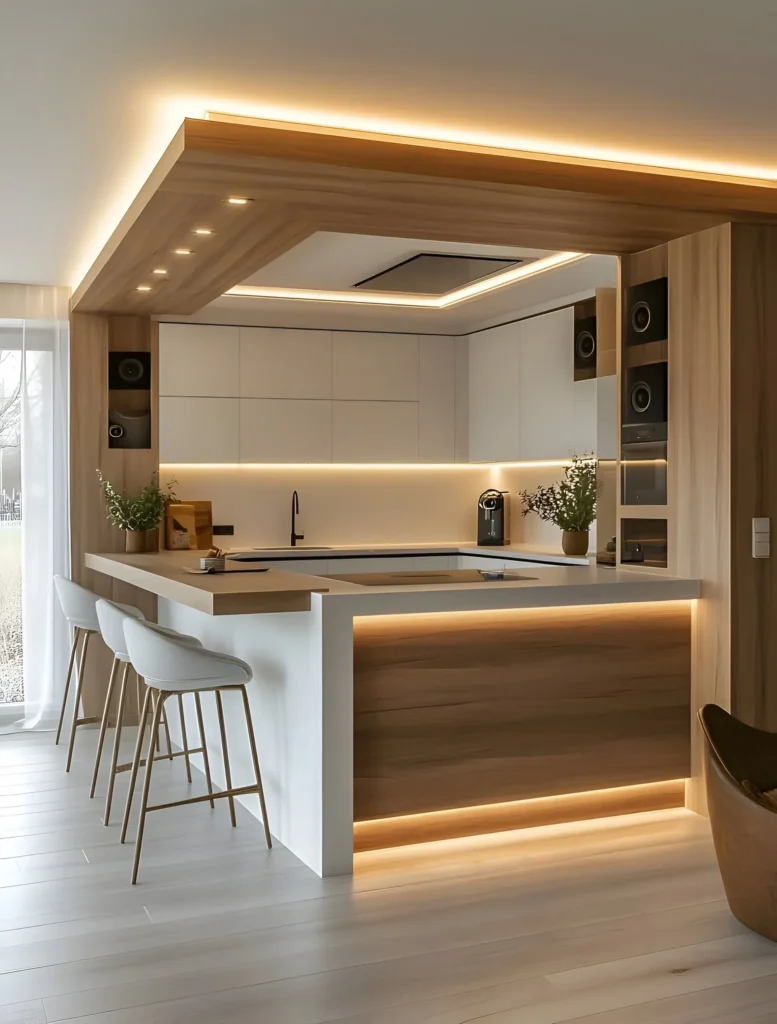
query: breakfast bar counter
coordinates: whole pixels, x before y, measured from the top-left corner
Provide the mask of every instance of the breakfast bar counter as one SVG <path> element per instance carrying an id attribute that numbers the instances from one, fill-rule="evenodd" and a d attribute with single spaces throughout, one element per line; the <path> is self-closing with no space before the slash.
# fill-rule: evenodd
<path id="1" fill-rule="evenodd" d="M 358 850 L 681 803 L 690 760 L 690 688 L 693 603 L 699 595 L 698 581 L 579 565 L 521 565 L 514 579 L 484 581 L 470 573 L 384 573 L 369 579 L 345 571 L 319 576 L 272 568 L 265 572 L 236 571 L 214 576 L 190 574 L 199 560 L 196 552 L 86 556 L 87 567 L 157 595 L 159 623 L 199 637 L 205 646 L 241 657 L 254 668 L 251 697 L 272 833 L 319 875 L 350 874 Z M 225 700 L 234 785 L 250 778 L 251 764 L 241 711 Z M 206 728 L 215 782 L 223 783 L 214 709 L 206 708 Z M 258 816 L 254 797 L 245 797 L 246 807 Z M 174 739 L 181 732 L 170 708 Z"/>

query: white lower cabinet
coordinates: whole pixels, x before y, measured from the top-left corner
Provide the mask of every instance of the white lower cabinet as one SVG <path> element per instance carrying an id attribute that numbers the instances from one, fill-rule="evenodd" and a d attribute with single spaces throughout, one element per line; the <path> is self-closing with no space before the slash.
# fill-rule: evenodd
<path id="1" fill-rule="evenodd" d="M 414 569 L 428 571 L 455 569 L 458 568 L 458 556 L 454 555 L 452 556 L 446 555 L 434 556 L 427 555 L 423 556 L 417 556 L 412 559 Z"/>
<path id="2" fill-rule="evenodd" d="M 504 558 L 466 555 L 460 555 L 458 558 L 458 569 L 467 569 L 502 570 L 505 566 L 505 562 Z"/>

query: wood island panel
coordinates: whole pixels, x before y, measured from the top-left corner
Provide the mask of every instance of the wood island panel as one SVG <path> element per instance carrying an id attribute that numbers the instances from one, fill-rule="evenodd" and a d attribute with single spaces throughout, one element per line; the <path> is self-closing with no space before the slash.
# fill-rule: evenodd
<path id="1" fill-rule="evenodd" d="M 691 602 L 654 603 L 399 616 L 361 617 L 354 619 L 354 821 L 359 821 L 687 778 L 690 766 Z"/>

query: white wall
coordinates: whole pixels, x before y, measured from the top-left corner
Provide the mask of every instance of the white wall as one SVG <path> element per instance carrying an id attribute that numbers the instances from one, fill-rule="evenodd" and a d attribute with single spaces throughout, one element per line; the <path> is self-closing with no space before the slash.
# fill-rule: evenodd
<path id="1" fill-rule="evenodd" d="M 456 341 L 451 337 L 184 324 L 160 324 L 160 458 L 162 462 L 337 463 L 449 463 L 455 461 Z"/>

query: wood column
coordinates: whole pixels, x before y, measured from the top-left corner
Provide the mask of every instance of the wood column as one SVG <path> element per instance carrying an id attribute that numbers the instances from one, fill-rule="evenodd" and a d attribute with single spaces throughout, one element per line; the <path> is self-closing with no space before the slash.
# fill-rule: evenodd
<path id="1" fill-rule="evenodd" d="M 750 723 L 777 732 L 777 511 L 777 269 L 777 227 L 752 224 L 732 224 L 731 229 L 731 579 L 732 593 L 731 684 L 733 713 Z M 772 521 L 772 558 L 752 559 L 751 546 L 752 517 L 769 517 Z"/>
<path id="2" fill-rule="evenodd" d="M 777 227 L 753 224 L 726 224 L 671 242 L 657 250 L 622 258 L 622 279 L 627 284 L 644 265 L 660 268 L 659 254 L 665 251 L 669 286 L 669 320 L 668 573 L 701 578 L 703 592 L 696 609 L 693 652 L 692 712 L 708 701 L 718 703 L 751 724 L 777 732 L 777 548 L 770 559 L 751 558 L 751 518 L 770 517 L 777 523 L 777 403 L 773 394 L 777 379 L 777 298 L 772 283 L 777 277 Z M 703 810 L 700 735 L 693 720 L 693 780 L 689 793 L 689 805 Z"/>
<path id="3" fill-rule="evenodd" d="M 109 599 L 137 605 L 149 619 L 156 620 L 156 598 L 143 591 L 86 569 L 83 558 L 86 552 L 115 552 L 124 550 L 124 536 L 107 521 L 97 474 L 98 468 L 118 490 L 139 491 L 158 468 L 158 327 L 148 316 L 121 316 L 105 314 L 73 313 L 71 317 L 70 355 L 70 510 L 72 579 Z M 108 354 L 110 350 L 152 351 L 151 406 L 152 435 L 150 449 L 138 450 L 112 449 L 108 447 Z M 101 641 L 96 638 L 90 645 L 88 670 L 84 686 L 84 705 L 87 717 L 100 713 L 112 657 Z"/>

